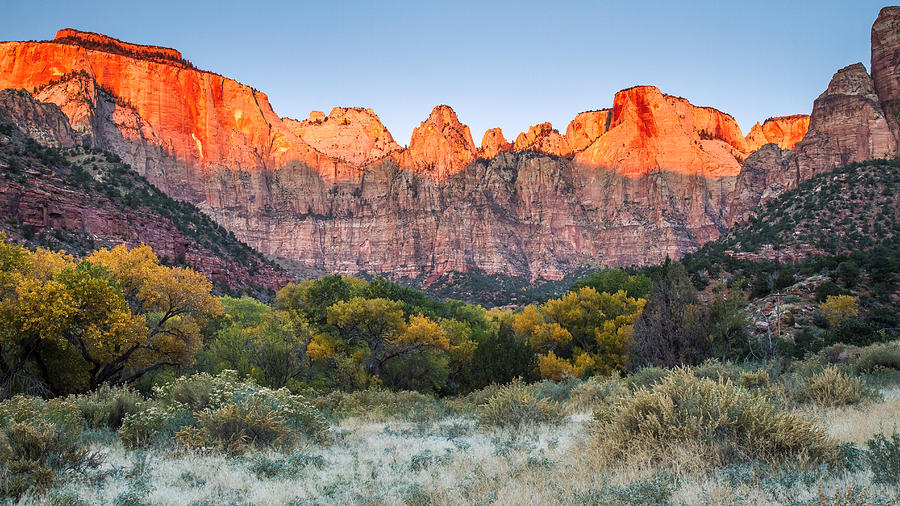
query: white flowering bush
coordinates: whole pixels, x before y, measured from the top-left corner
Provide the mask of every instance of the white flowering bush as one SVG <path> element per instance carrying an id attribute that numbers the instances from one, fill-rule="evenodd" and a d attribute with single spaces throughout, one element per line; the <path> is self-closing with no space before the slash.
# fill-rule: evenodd
<path id="1" fill-rule="evenodd" d="M 288 448 L 304 439 L 323 440 L 327 435 L 327 423 L 323 415 L 301 396 L 292 394 L 286 389 L 275 390 L 259 386 L 251 380 L 239 380 L 234 371 L 225 371 L 215 376 L 204 373 L 179 378 L 154 389 L 152 400 L 140 404 L 136 413 L 126 417 L 119 432 L 125 446 L 134 447 L 157 443 L 172 439 L 185 446 L 193 448 L 217 448 L 236 454 L 251 448 L 271 447 Z"/>

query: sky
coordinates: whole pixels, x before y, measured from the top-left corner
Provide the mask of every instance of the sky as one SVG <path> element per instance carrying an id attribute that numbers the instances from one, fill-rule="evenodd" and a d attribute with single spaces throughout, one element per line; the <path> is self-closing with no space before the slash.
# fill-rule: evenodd
<path id="1" fill-rule="evenodd" d="M 249 1 L 187 2 L 153 1 L 5 0 L 0 19 L 0 40 L 41 40 L 53 38 L 57 29 L 67 27 L 102 33 L 131 42 L 174 47 L 198 67 L 219 73 L 265 92 L 277 114 L 304 120 L 312 109 L 327 112 L 334 106 L 372 107 L 400 144 L 408 144 L 412 130 L 439 104 L 449 104 L 470 128 L 477 145 L 486 129 L 500 126 L 509 141 L 533 124 L 549 121 L 562 132 L 578 112 L 610 107 L 616 91 L 636 85 L 655 85 L 668 94 L 685 97 L 695 105 L 712 106 L 734 116 L 746 135 L 754 123 L 772 116 L 807 113 L 836 70 L 859 61 L 869 67 L 871 26 L 884 3 L 866 0 L 696 1 L 516 1 L 512 2 L 468 1 Z"/>

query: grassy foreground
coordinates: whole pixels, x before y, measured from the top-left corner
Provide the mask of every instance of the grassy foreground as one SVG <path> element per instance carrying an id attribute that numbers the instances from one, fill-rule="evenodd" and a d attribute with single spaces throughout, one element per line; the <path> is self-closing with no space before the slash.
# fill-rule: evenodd
<path id="1" fill-rule="evenodd" d="M 55 401 L 18 397 L 0 403 L 0 450 L 7 452 L 0 482 L 9 504 L 739 504 L 897 504 L 900 499 L 900 343 L 831 350 L 789 365 L 739 365 L 708 362 L 693 368 L 641 370 L 629 376 L 487 387 L 464 397 L 438 398 L 415 393 L 374 390 L 301 396 L 262 388 L 229 373 L 181 378 L 156 389 L 149 400 L 128 389 L 115 388 Z"/>

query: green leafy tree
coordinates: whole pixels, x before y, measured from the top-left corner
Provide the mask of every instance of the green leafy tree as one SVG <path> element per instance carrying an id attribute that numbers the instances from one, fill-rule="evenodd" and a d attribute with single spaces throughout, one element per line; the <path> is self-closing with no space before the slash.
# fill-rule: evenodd
<path id="1" fill-rule="evenodd" d="M 635 299 L 646 298 L 648 295 L 652 284 L 650 278 L 641 274 L 630 275 L 624 270 L 616 268 L 608 268 L 591 274 L 584 279 L 578 281 L 572 286 L 572 291 L 577 291 L 582 288 L 589 287 L 599 292 L 615 293 L 621 290 L 625 291 L 628 296 Z"/>

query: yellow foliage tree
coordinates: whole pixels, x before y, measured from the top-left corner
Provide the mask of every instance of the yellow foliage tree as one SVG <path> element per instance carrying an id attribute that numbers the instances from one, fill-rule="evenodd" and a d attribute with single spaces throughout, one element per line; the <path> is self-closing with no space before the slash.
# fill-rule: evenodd
<path id="1" fill-rule="evenodd" d="M 451 343 L 440 324 L 420 314 L 410 318 L 408 324 L 404 319 L 402 303 L 382 298 L 366 299 L 358 296 L 346 301 L 340 301 L 327 308 L 327 322 L 337 328 L 342 340 L 330 347 L 326 346 L 323 340 L 314 340 L 313 354 L 337 359 L 342 354 L 363 365 L 371 380 L 378 379 L 387 362 L 393 359 L 419 352 L 435 350 L 449 351 Z"/>
<path id="2" fill-rule="evenodd" d="M 128 250 L 123 246 L 97 252 L 80 262 L 75 262 L 69 255 L 41 250 L 33 252 L 7 243 L 0 237 L 0 388 L 0 395 L 8 393 L 12 381 L 30 362 L 52 390 L 65 391 L 98 386 L 105 382 L 127 382 L 163 365 L 185 365 L 191 363 L 200 345 L 200 327 L 206 319 L 221 313 L 221 305 L 211 293 L 211 284 L 204 276 L 188 269 L 163 267 L 148 246 Z"/>
<path id="3" fill-rule="evenodd" d="M 525 336 L 530 347 L 538 353 L 538 366 L 542 377 L 558 381 L 566 377 L 581 377 L 592 373 L 609 374 L 624 367 L 635 321 L 641 313 L 645 303 L 644 299 L 633 299 L 621 290 L 615 293 L 598 292 L 589 286 L 570 292 L 557 299 L 551 299 L 541 306 L 528 306 L 514 316 L 513 329 L 520 335 Z"/>
<path id="4" fill-rule="evenodd" d="M 858 301 L 855 297 L 848 295 L 830 295 L 824 302 L 820 303 L 819 308 L 820 312 L 824 315 L 831 325 L 835 325 L 844 319 L 857 316 L 859 313 Z"/>

